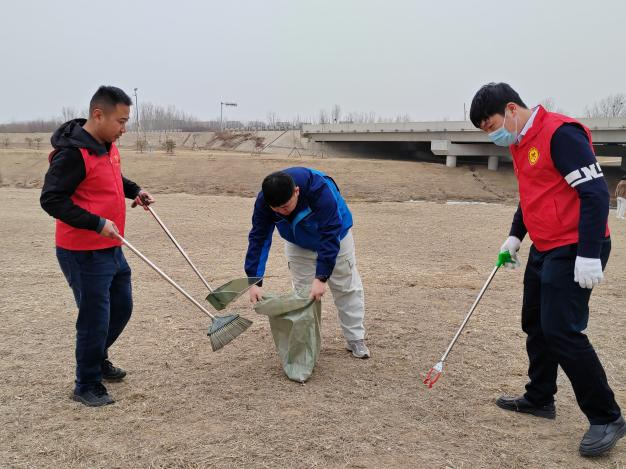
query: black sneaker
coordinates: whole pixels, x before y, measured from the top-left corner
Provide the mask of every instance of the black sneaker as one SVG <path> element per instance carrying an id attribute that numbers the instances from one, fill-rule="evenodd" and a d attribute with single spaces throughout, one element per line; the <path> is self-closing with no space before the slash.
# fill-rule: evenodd
<path id="1" fill-rule="evenodd" d="M 102 374 L 102 379 L 109 381 L 121 381 L 126 375 L 126 371 L 120 368 L 115 367 L 109 360 L 104 360 L 101 366 Z"/>
<path id="2" fill-rule="evenodd" d="M 554 419 L 556 415 L 555 405 L 553 403 L 542 406 L 536 406 L 529 401 L 523 396 L 501 396 L 496 401 L 496 405 L 501 408 L 506 410 L 529 414 L 548 419 Z"/>
<path id="3" fill-rule="evenodd" d="M 589 429 L 584 435 L 580 444 L 579 449 L 581 455 L 587 457 L 599 456 L 613 448 L 619 439 L 626 435 L 626 422 L 621 415 L 618 419 L 611 423 L 602 425 L 590 425 Z"/>
<path id="4" fill-rule="evenodd" d="M 83 391 L 79 392 L 75 390 L 72 399 L 85 405 L 92 407 L 102 406 L 112 404 L 115 402 L 108 393 L 106 387 L 100 383 L 98 383 Z"/>

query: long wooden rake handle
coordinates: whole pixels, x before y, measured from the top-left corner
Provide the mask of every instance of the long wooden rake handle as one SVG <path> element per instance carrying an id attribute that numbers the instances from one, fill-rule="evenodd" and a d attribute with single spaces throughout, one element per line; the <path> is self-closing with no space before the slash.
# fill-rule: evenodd
<path id="1" fill-rule="evenodd" d="M 152 207 L 148 205 L 145 207 L 152 215 L 179 251 L 183 256 L 193 270 L 209 291 L 211 293 L 215 292 L 214 291 L 206 280 L 193 263 L 186 253 L 182 247 L 177 241 L 169 230 L 156 213 Z"/>
<path id="2" fill-rule="evenodd" d="M 118 234 L 117 236 L 119 240 L 146 263 L 154 270 L 165 280 L 169 283 L 175 288 L 204 313 L 208 316 L 214 321 L 215 317 L 173 280 L 131 244 L 124 238 Z"/>

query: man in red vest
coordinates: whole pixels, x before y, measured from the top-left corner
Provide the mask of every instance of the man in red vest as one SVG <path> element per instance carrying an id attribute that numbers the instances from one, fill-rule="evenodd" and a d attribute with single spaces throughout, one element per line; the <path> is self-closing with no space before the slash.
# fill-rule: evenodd
<path id="1" fill-rule="evenodd" d="M 50 165 L 46 174 L 40 200 L 42 208 L 56 220 L 56 253 L 62 271 L 73 292 L 78 309 L 76 345 L 76 379 L 73 399 L 89 406 L 99 406 L 114 403 L 101 380 L 118 381 L 125 377 L 125 371 L 112 365 L 108 358 L 108 350 L 124 329 L 132 313 L 131 271 L 122 252 L 118 234 L 124 235 L 126 205 L 125 198 L 134 199 L 136 205 L 146 206 L 154 202 L 153 196 L 122 176 L 119 152 L 114 143 L 125 132 L 132 102 L 129 96 L 121 89 L 109 86 L 101 86 L 90 100 L 89 119 L 75 119 L 64 124 L 52 135 L 51 142 L 54 149 L 49 157 Z"/>
<path id="2" fill-rule="evenodd" d="M 589 315 L 588 305 L 592 289 L 603 280 L 603 271 L 609 257 L 611 242 L 607 222 L 609 206 L 608 188 L 601 169 L 594 155 L 590 130 L 575 120 L 560 114 L 547 112 L 541 105 L 529 110 L 519 96 L 507 83 L 491 83 L 482 87 L 473 98 L 470 113 L 472 123 L 485 132 L 496 145 L 509 147 L 518 181 L 520 200 L 508 238 L 500 249 L 511 254 L 512 262 L 506 266 L 514 268 L 520 265 L 516 255 L 527 232 L 533 242 L 524 276 L 522 327 L 527 335 L 527 351 L 529 358 L 529 379 L 525 394 L 513 397 L 502 396 L 495 402 L 501 408 L 547 418 L 555 418 L 554 396 L 556 392 L 557 367 L 561 367 L 571 382 L 579 406 L 590 422 L 590 427 L 583 437 L 579 449 L 582 456 L 597 456 L 611 449 L 626 432 L 626 425 L 595 351 L 585 334 Z"/>

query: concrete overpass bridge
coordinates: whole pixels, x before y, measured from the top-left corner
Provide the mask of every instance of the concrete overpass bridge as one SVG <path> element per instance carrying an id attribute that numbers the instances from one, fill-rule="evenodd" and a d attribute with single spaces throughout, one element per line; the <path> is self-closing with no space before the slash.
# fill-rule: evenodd
<path id="1" fill-rule="evenodd" d="M 511 161 L 508 149 L 494 145 L 485 133 L 478 130 L 468 121 L 434 121 L 430 122 L 377 123 L 354 124 L 350 123 L 304 125 L 301 134 L 312 142 L 338 144 L 358 143 L 362 145 L 379 145 L 383 143 L 419 143 L 421 148 L 426 148 L 436 157 L 445 158 L 447 166 L 456 167 L 457 157 L 476 157 L 486 159 L 489 170 L 497 170 L 499 161 Z M 595 151 L 598 156 L 622 157 L 621 166 L 626 171 L 626 118 L 596 118 L 579 120 L 591 129 Z"/>

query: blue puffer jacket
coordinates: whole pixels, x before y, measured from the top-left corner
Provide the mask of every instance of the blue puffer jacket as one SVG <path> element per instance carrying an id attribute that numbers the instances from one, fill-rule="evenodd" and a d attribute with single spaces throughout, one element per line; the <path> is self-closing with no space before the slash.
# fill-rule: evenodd
<path id="1" fill-rule="evenodd" d="M 252 228 L 249 235 L 249 244 L 245 262 L 246 275 L 253 277 L 260 277 L 264 275 L 266 263 L 271 245 L 274 227 L 276 226 L 282 238 L 303 248 L 317 252 L 316 276 L 330 276 L 334 268 L 341 241 L 353 225 L 352 215 L 332 178 L 317 170 L 301 167 L 296 167 L 283 170 L 291 176 L 300 191 L 296 208 L 288 219 L 273 211 L 265 201 L 262 192 L 257 195 L 252 220 Z"/>

